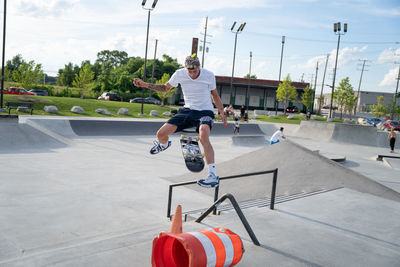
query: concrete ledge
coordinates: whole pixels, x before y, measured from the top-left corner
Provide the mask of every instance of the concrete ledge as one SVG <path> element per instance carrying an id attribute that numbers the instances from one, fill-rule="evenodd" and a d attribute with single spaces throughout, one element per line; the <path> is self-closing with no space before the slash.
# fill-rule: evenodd
<path id="1" fill-rule="evenodd" d="M 19 116 L 14 114 L 8 115 L 10 114 L 0 114 L 0 122 L 1 124 L 5 123 L 10 124 L 8 123 L 14 124 L 18 124 L 19 120 Z"/>

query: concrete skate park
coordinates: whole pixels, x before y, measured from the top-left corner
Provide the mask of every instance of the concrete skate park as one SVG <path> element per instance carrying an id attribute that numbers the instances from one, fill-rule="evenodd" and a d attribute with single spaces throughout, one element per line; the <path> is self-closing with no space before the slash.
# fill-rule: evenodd
<path id="1" fill-rule="evenodd" d="M 171 198 L 172 214 L 177 205 L 182 205 L 184 217 L 183 231 L 188 232 L 217 227 L 226 227 L 241 236 L 245 250 L 243 257 L 237 266 L 400 266 L 400 164 L 399 141 L 394 153 L 390 153 L 386 132 L 377 132 L 375 127 L 308 121 L 303 121 L 300 125 L 276 124 L 251 121 L 241 124 L 240 136 L 232 136 L 232 123 L 226 129 L 218 122 L 214 124 L 211 138 L 216 154 L 217 172 L 220 177 L 244 175 L 240 178 L 220 180 L 219 197 L 229 192 L 239 202 L 241 209 L 261 246 L 255 245 L 234 209 L 226 202 L 219 206 L 217 214 L 208 216 L 199 223 L 194 221 L 214 203 L 214 190 L 192 185 L 175 187 Z M 167 216 L 169 188 L 171 184 L 194 181 L 207 174 L 207 166 L 202 173 L 189 173 L 184 164 L 179 143 L 180 134 L 171 135 L 172 147 L 156 156 L 148 154 L 157 130 L 165 121 L 157 120 L 30 116 L 8 117 L 0 118 L 0 160 L 1 164 L 0 209 L 0 266 L 151 266 L 152 240 L 162 231 L 168 231 L 171 223 Z M 286 140 L 273 146 L 267 145 L 267 140 L 281 126 L 285 127 Z M 273 174 L 246 175 L 278 169 L 274 209 L 270 209 Z M 377 160 L 378 155 L 383 155 L 382 160 Z"/>

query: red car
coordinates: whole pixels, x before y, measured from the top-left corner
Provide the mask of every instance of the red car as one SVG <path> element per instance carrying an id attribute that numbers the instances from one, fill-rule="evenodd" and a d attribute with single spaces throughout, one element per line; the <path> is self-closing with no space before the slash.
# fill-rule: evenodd
<path id="1" fill-rule="evenodd" d="M 400 131 L 400 123 L 397 121 L 391 120 L 387 120 L 382 123 L 384 127 L 386 130 L 390 130 L 393 127 L 395 131 Z"/>
<path id="2" fill-rule="evenodd" d="M 14 87 L 10 87 L 10 89 L 8 90 L 4 90 L 3 93 L 5 94 L 22 95 L 37 95 L 34 93 L 30 92 L 23 88 Z"/>

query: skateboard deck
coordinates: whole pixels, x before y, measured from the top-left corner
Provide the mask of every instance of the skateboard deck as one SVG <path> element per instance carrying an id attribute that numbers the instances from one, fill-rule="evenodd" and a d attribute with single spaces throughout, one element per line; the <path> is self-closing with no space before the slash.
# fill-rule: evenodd
<path id="1" fill-rule="evenodd" d="M 199 172 L 203 170 L 205 164 L 204 161 L 203 156 L 200 149 L 198 141 L 198 136 L 186 136 L 182 134 L 181 137 L 180 141 L 182 152 L 185 162 L 186 167 L 192 172 Z"/>

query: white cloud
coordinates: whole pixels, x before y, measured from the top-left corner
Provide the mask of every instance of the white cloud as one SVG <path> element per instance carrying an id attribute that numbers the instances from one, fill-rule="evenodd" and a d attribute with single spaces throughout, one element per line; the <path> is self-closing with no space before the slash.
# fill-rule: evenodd
<path id="1" fill-rule="evenodd" d="M 396 49 L 398 50 L 392 50 L 394 49 L 390 48 L 382 51 L 377 61 L 378 64 L 393 63 L 393 61 L 400 60 L 400 48 Z"/>
<path id="2" fill-rule="evenodd" d="M 396 80 L 398 77 L 398 72 L 399 70 L 397 66 L 396 68 L 390 69 L 388 73 L 386 74 L 385 75 L 383 80 L 379 83 L 379 87 L 390 86 L 395 86 L 396 82 Z"/>
<path id="3" fill-rule="evenodd" d="M 29 16 L 45 16 L 49 14 L 54 16 L 61 12 L 71 8 L 77 3 L 81 0 L 16 0 L 11 3 L 10 7 L 10 11 L 17 14 L 20 13 Z"/>
<path id="4" fill-rule="evenodd" d="M 218 10 L 235 9 L 240 8 L 244 9 L 259 8 L 263 8 L 270 7 L 275 5 L 274 1 L 258 0 L 249 0 L 245 1 L 241 0 L 217 0 L 219 1 L 211 0 L 202 0 L 201 2 L 192 0 L 176 0 L 172 1 L 159 1 L 156 7 L 158 12 L 163 13 L 188 13 L 210 11 Z M 152 1 L 148 1 L 146 5 L 151 5 Z"/>
<path id="5" fill-rule="evenodd" d="M 391 16 L 395 17 L 400 16 L 400 8 L 385 9 L 379 8 L 370 8 L 365 11 L 370 14 L 382 16 L 386 17 Z"/>
<path id="6" fill-rule="evenodd" d="M 215 18 L 208 18 L 207 27 L 207 35 L 212 35 L 210 36 L 215 37 L 222 33 L 225 29 L 224 20 L 226 20 L 222 17 L 219 17 Z M 198 32 L 204 34 L 206 19 L 207 18 L 203 18 L 200 23 L 198 28 Z M 202 35 L 201 38 L 202 40 L 204 35 Z M 209 40 L 211 40 L 207 38 L 209 37 L 206 38 Z"/>

